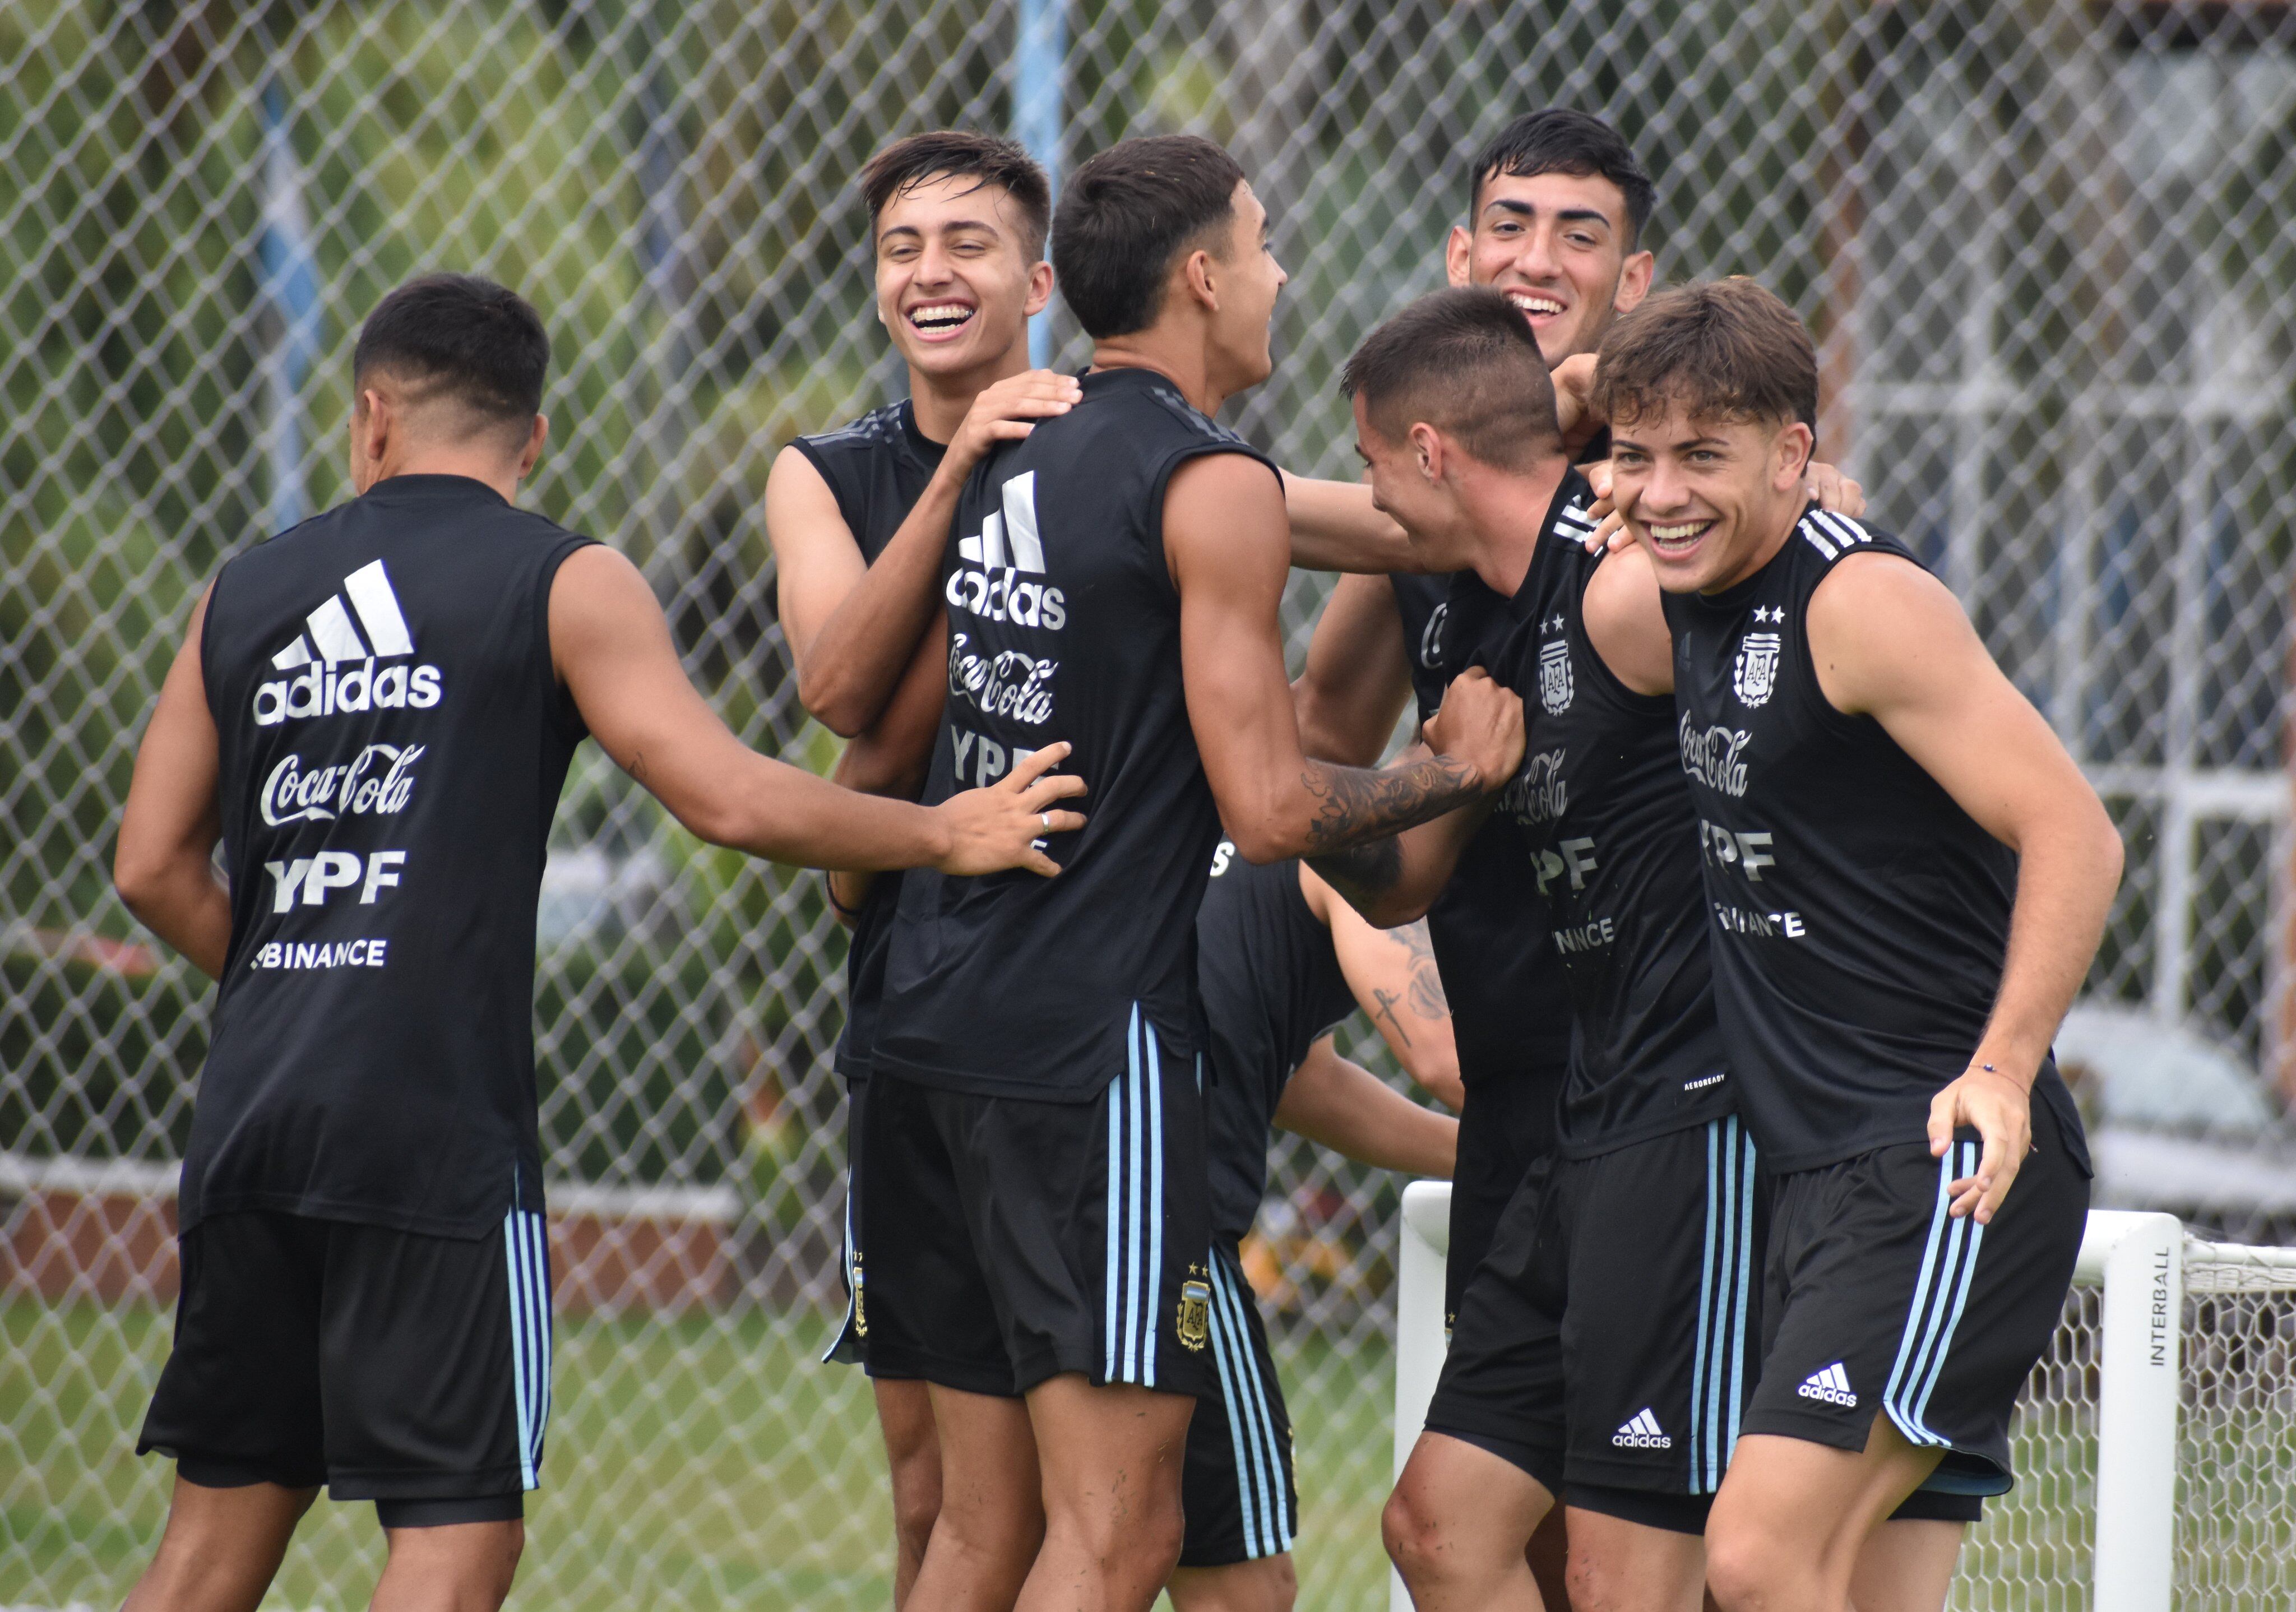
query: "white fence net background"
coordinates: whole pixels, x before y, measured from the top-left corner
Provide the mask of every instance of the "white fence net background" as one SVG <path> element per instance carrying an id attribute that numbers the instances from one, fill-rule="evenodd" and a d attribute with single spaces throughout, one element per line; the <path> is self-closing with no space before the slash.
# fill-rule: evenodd
<path id="1" fill-rule="evenodd" d="M 2269 1240 L 2296 1214 L 2284 1121 L 2287 634 L 2296 18 L 2289 6 L 2053 0 L 1080 0 L 711 3 L 15 0 L 0 11 L 0 1604 L 116 1600 L 156 1534 L 167 1472 L 127 1453 L 167 1340 L 167 1183 L 204 1045 L 202 982 L 135 929 L 105 877 L 134 743 L 195 590 L 224 556 L 345 494 L 339 446 L 350 334 L 384 289 L 430 266 L 493 274 L 537 301 L 556 339 L 552 438 L 532 502 L 636 556 L 668 608 L 692 672 L 746 739 L 825 765 L 832 746 L 799 712 L 774 614 L 759 493 L 779 446 L 877 405 L 902 383 L 873 319 L 856 170 L 885 138 L 947 122 L 1012 129 L 1025 102 L 1067 166 L 1124 134 L 1187 127 L 1228 142 L 1271 201 L 1287 267 L 1276 379 L 1236 406 L 1235 423 L 1294 469 L 1351 474 L 1336 368 L 1373 323 L 1439 279 L 1442 233 L 1464 209 L 1464 158 L 1512 114 L 1560 102 L 1609 114 L 1657 176 L 1661 274 L 1754 273 L 1798 304 L 1821 336 L 1830 395 L 1821 446 L 1866 481 L 1875 517 L 1930 554 L 2109 796 L 2130 841 L 2130 874 L 2089 999 L 2065 1040 L 2100 1141 L 2100 1202 L 2151 1204 Z M 517 1600 L 527 1606 L 882 1605 L 890 1524 L 862 1382 L 813 1363 L 833 1297 L 840 1093 L 828 1071 L 842 944 L 813 881 L 699 847 L 594 754 L 569 783 L 541 921 L 542 1098 L 562 1273 L 558 1415 Z M 1273 1174 L 1262 1263 L 1300 1429 L 1303 1604 L 1378 1605 L 1394 1186 L 1287 1141 Z M 2194 1378 L 2226 1501 L 2191 1513 L 2193 1594 L 2211 1606 L 2286 1606 L 2285 1566 L 2287 1309 L 2278 1297 L 2197 1300 Z M 1999 1526 L 1969 1558 L 1968 1605 L 2080 1607 L 2079 1431 L 2052 1411 L 2028 1423 L 2035 1533 Z M 321 1508 L 291 1559 L 275 1605 L 355 1605 L 378 1547 L 364 1508 Z M 2046 1371 L 2077 1400 L 2091 1336 L 2074 1327 Z M 1296 650 L 1322 586 L 1302 577 L 1290 602 Z"/>

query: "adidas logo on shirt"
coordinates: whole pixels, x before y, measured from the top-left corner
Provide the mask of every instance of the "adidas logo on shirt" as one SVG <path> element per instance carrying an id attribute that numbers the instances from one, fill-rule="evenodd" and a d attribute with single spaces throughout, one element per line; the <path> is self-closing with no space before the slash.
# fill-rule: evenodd
<path id="1" fill-rule="evenodd" d="M 256 724 L 267 727 L 289 720 L 389 708 L 436 707 L 443 694 L 440 668 L 429 665 L 378 667 L 378 662 L 405 659 L 414 655 L 414 645 L 382 561 L 379 559 L 346 576 L 340 590 L 308 614 L 305 631 L 270 659 L 275 669 L 296 675 L 258 683 L 252 706 Z"/>
<path id="2" fill-rule="evenodd" d="M 1060 588 L 1026 579 L 1029 574 L 1043 575 L 1046 566 L 1034 497 L 1035 471 L 1029 471 L 1010 479 L 1002 487 L 1002 510 L 987 514 L 980 532 L 958 540 L 959 567 L 952 571 L 944 588 L 949 607 L 985 619 L 1060 632 L 1068 621 L 1064 595 Z"/>
<path id="3" fill-rule="evenodd" d="M 1611 1442 L 1616 1447 L 1644 1449 L 1670 1449 L 1674 1440 L 1663 1433 L 1652 1408 L 1645 1407 L 1614 1434 Z"/>
<path id="4" fill-rule="evenodd" d="M 1837 1362 L 1808 1377 L 1797 1390 L 1800 1396 L 1848 1408 L 1855 1408 L 1858 1403 L 1858 1397 L 1852 1389 L 1842 1363 Z"/>

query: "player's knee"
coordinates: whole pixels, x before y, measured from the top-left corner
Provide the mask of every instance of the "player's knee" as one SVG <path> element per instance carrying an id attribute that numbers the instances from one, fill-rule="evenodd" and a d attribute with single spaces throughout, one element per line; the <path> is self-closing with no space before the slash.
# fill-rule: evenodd
<path id="1" fill-rule="evenodd" d="M 1406 1481 L 1399 1483 L 1389 1499 L 1382 1513 L 1382 1539 L 1390 1559 L 1407 1583 L 1419 1583 L 1440 1573 L 1447 1555 L 1444 1522 L 1439 1512 L 1419 1504 L 1406 1471 Z"/>
<path id="2" fill-rule="evenodd" d="M 940 1512 L 940 1490 L 937 1469 L 929 1483 L 907 1484 L 896 1480 L 894 1493 L 894 1515 L 898 1545 L 901 1551 L 912 1559 L 922 1559 Z"/>
<path id="3" fill-rule="evenodd" d="M 1772 1608 L 1799 1604 L 1793 1593 L 1797 1581 L 1808 1576 L 1811 1567 L 1775 1535 L 1757 1527 L 1737 1525 L 1718 1516 L 1706 1538 L 1707 1580 L 1714 1600 L 1724 1612 L 1768 1612 Z"/>

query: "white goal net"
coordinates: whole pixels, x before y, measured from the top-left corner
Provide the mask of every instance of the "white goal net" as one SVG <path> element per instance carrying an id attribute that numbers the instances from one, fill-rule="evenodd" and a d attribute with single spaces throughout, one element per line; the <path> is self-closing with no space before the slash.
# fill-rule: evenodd
<path id="1" fill-rule="evenodd" d="M 780 446 L 877 405 L 903 383 L 873 319 L 856 172 L 885 139 L 946 123 L 1022 132 L 1058 168 L 1130 133 L 1189 128 L 1228 143 L 1273 204 L 1275 249 L 1293 276 L 1278 313 L 1276 377 L 1234 409 L 1234 424 L 1291 469 L 1353 475 L 1338 366 L 1373 323 L 1439 278 L 1469 154 L 1511 115 L 1559 102 L 1610 116 L 1656 175 L 1660 275 L 1759 274 L 1819 333 L 1829 397 L 1820 442 L 1970 605 L 1990 646 L 2058 727 L 2126 830 L 2131 872 L 2066 1051 L 2098 1144 L 2101 1204 L 2172 1209 L 2210 1235 L 2269 1243 L 2296 1221 L 2288 1091 L 2285 710 L 2296 365 L 2296 6 L 2138 0 L 7 0 L 0 22 L 0 1607 L 116 1602 L 156 1536 L 168 1474 L 128 1452 L 168 1341 L 172 1182 L 205 1043 L 204 985 L 136 927 L 109 890 L 108 863 L 135 741 L 197 589 L 225 556 L 345 494 L 340 438 L 351 335 L 382 290 L 426 267 L 492 274 L 538 304 L 555 339 L 551 439 L 530 501 L 636 557 L 664 601 L 690 672 L 745 740 L 825 768 L 834 742 L 801 717 L 775 617 L 760 490 Z M 594 754 L 569 780 L 541 911 L 537 1028 L 561 1305 L 556 1413 L 518 1605 L 864 1608 L 887 1600 L 890 1518 L 864 1384 L 814 1363 L 834 1299 L 842 1117 L 831 1072 L 843 943 L 815 880 L 700 847 Z M 1375 1518 L 1387 1483 L 1398 1185 L 1286 1140 L 1252 1253 L 1300 1430 L 1303 1605 L 1368 1609 L 1386 1593 Z M 2278 1297 L 2193 1298 L 2194 1428 L 2221 1427 L 2177 1513 L 2194 1605 L 2270 1605 L 2288 1551 L 2271 1501 L 2287 1466 Z M 1972 1605 L 2078 1607 L 2082 1513 L 2068 1501 L 2059 1534 L 1998 1531 L 1972 1554 Z M 323 1506 L 288 1561 L 275 1608 L 357 1605 L 379 1550 L 370 1512 Z M 2078 1492 L 2086 1446 L 2068 1421 L 2046 1479 Z M 1324 585 L 1300 576 L 1286 606 L 1295 653 Z M 2078 1329 L 2059 1369 L 2085 1381 Z M 1052 348 L 1082 355 L 1057 312 Z"/>

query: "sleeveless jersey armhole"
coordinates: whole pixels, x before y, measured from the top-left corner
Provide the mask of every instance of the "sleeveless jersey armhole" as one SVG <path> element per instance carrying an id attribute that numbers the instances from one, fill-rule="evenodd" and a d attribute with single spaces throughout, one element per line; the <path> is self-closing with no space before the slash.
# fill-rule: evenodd
<path id="1" fill-rule="evenodd" d="M 537 651 L 547 675 L 547 685 L 554 691 L 547 715 L 555 732 L 570 743 L 578 743 L 590 734 L 567 684 L 556 673 L 550 626 L 550 606 L 556 574 L 567 559 L 582 548 L 596 545 L 596 539 L 570 534 L 550 552 L 540 566 L 532 606 Z"/>
<path id="2" fill-rule="evenodd" d="M 1675 705 L 1674 694 L 1643 694 L 1626 684 L 1611 667 L 1586 626 L 1585 596 L 1603 564 L 1609 561 L 1610 550 L 1601 554 L 1593 557 L 1575 583 L 1574 617 L 1576 634 L 1585 644 L 1588 664 L 1606 697 L 1619 703 L 1621 709 L 1636 715 L 1671 714 Z"/>
<path id="3" fill-rule="evenodd" d="M 1276 479 L 1279 499 L 1282 494 L 1282 478 L 1274 464 L 1257 450 L 1241 441 L 1209 440 L 1184 445 L 1166 456 L 1152 479 L 1147 507 L 1156 511 L 1154 570 L 1176 604 L 1180 597 L 1171 572 L 1171 564 L 1163 535 L 1164 506 L 1170 479 L 1182 465 L 1196 459 L 1223 454 L 1234 454 L 1263 465 Z"/>

